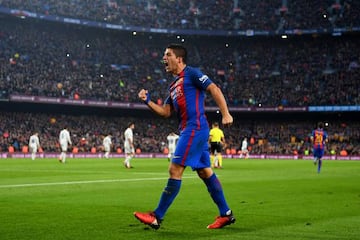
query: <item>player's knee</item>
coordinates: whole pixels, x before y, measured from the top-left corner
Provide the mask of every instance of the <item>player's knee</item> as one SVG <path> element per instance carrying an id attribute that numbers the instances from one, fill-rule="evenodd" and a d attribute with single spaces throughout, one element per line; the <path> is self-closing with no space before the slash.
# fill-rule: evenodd
<path id="1" fill-rule="evenodd" d="M 197 172 L 198 175 L 201 179 L 205 179 L 211 177 L 211 176 L 213 173 L 212 169 L 210 168 L 204 168 L 202 169 L 198 169 Z"/>
<path id="2" fill-rule="evenodd" d="M 169 167 L 169 172 L 170 178 L 175 179 L 181 179 L 182 177 L 183 172 L 185 168 L 186 167 L 173 163 L 171 163 Z"/>

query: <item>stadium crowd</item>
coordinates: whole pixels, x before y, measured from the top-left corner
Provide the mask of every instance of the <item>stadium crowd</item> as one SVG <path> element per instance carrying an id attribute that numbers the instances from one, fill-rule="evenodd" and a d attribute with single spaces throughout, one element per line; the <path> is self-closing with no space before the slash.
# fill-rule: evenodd
<path id="1" fill-rule="evenodd" d="M 134 136 L 135 148 L 140 149 L 142 153 L 163 153 L 167 145 L 166 137 L 171 132 L 177 132 L 177 119 L 168 120 L 149 115 L 145 118 L 133 117 L 126 117 L 86 115 L 79 116 L 58 114 L 9 112 L 0 112 L 0 152 L 7 152 L 9 146 L 13 146 L 16 152 L 21 152 L 23 147 L 28 145 L 29 138 L 35 131 L 39 133 L 40 142 L 44 152 L 60 152 L 58 140 L 60 130 L 65 126 L 70 130 L 73 146 L 77 147 L 80 152 L 90 152 L 94 146 L 97 152 L 102 152 L 102 141 L 104 136 L 111 134 L 113 142 L 112 152 L 116 152 L 118 148 L 123 149 L 124 132 L 129 122 L 135 122 Z M 253 120 L 244 120 L 238 119 L 230 129 L 223 128 L 227 144 L 225 148 L 230 150 L 234 149 L 236 154 L 241 148 L 241 142 L 244 137 L 254 140 L 250 144 L 252 154 L 295 154 L 303 155 L 306 150 L 312 151 L 312 146 L 309 138 L 317 123 L 312 120 L 301 121 L 297 120 L 282 120 L 269 122 L 260 118 Z M 360 155 L 360 123 L 354 120 L 345 122 L 339 121 L 330 122 L 328 127 L 329 141 L 326 153 L 327 155 L 333 150 L 339 155 L 341 150 L 345 149 L 349 155 Z"/>
<path id="2" fill-rule="evenodd" d="M 189 64 L 199 67 L 215 81 L 225 94 L 229 105 L 234 107 L 265 106 L 360 105 L 360 87 L 359 83 L 360 64 L 360 47 L 357 33 L 335 37 L 327 35 L 291 36 L 283 40 L 279 36 L 242 38 L 199 36 L 180 36 L 123 32 L 48 22 L 0 15 L 0 98 L 6 101 L 11 94 L 77 99 L 88 99 L 102 101 L 138 102 L 137 93 L 140 87 L 150 89 L 153 99 L 161 103 L 170 79 L 164 72 L 161 60 L 165 46 L 171 42 L 184 42 L 189 50 Z M 145 27 L 212 30 L 240 30 L 255 29 L 273 31 L 298 28 L 311 29 L 360 26 L 360 2 L 352 0 L 322 0 L 311 3 L 299 0 L 241 1 L 206 1 L 202 0 L 184 1 L 179 0 L 161 1 L 141 0 L 134 1 L 122 0 L 69 1 L 39 0 L 26 1 L 14 0 L 0 0 L 0 7 L 15 8 L 45 14 L 87 19 L 124 25 Z M 166 135 L 172 131 L 176 131 L 176 121 L 166 121 L 151 117 L 141 120 L 137 118 L 59 115 L 12 112 L 0 112 L 0 151 L 7 152 L 10 145 L 18 152 L 28 143 L 28 139 L 35 131 L 39 132 L 42 149 L 46 152 L 59 152 L 58 135 L 63 126 L 68 126 L 75 145 L 82 152 L 89 152 L 93 147 L 101 151 L 102 137 L 110 133 L 113 137 L 113 151 L 123 147 L 123 133 L 129 121 L 135 121 L 135 145 L 143 152 L 162 153 L 166 145 Z M 231 130 L 224 129 L 227 142 L 226 148 L 239 150 L 242 137 L 252 138 L 251 153 L 280 154 L 301 154 L 310 149 L 309 135 L 316 123 L 312 121 L 268 121 L 257 119 L 236 121 Z M 336 121 L 329 126 L 330 142 L 326 151 L 334 150 L 337 154 L 345 148 L 350 155 L 360 155 L 359 143 L 360 127 L 357 121 L 346 122 Z M 212 107 L 213 103 L 207 99 L 207 105 Z"/>
<path id="3" fill-rule="evenodd" d="M 139 86 L 152 90 L 152 99 L 162 99 L 171 77 L 164 74 L 161 58 L 165 47 L 169 42 L 179 41 L 174 36 L 134 35 L 114 31 L 55 24 L 3 17 L 0 21 L 4 23 L 0 32 L 0 77 L 5 80 L 0 82 L 0 94 L 5 99 L 11 94 L 97 100 L 101 101 L 138 102 L 137 93 Z M 189 64 L 198 66 L 214 80 L 222 89 L 230 106 L 296 106 L 321 105 L 355 105 L 360 103 L 360 87 L 358 83 L 360 68 L 358 36 L 351 35 L 342 37 L 320 36 L 307 36 L 288 39 L 268 38 L 232 38 L 190 37 L 185 40 L 189 50 Z M 207 102 L 210 106 L 215 103 Z"/>
<path id="4" fill-rule="evenodd" d="M 162 0 L 158 1 L 148 0 L 94 0 L 90 1 L 76 0 L 67 1 L 45 0 L 33 0 L 29 1 L 15 0 L 1 0 L 0 6 L 34 12 L 47 15 L 52 15 L 106 22 L 126 26 L 137 26 L 155 28 L 216 30 L 246 30 L 251 29 L 271 31 L 276 31 L 290 29 L 312 29 L 360 26 L 359 12 L 360 4 L 357 0 L 319 0 L 310 2 L 301 0 L 271 0 L 265 1 L 255 0 L 251 1 L 225 0 L 212 1 L 206 0 L 193 0 L 189 1 L 177 0 Z"/>

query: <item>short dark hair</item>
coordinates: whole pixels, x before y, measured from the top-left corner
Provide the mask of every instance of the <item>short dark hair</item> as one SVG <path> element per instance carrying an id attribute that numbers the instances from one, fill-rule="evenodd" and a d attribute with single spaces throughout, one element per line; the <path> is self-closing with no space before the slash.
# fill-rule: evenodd
<path id="1" fill-rule="evenodd" d="M 129 122 L 128 124 L 128 128 L 129 127 L 134 124 L 136 123 L 133 122 Z"/>
<path id="2" fill-rule="evenodd" d="M 322 128 L 320 129 L 324 128 L 324 123 L 322 122 L 318 122 L 318 128 Z"/>
<path id="3" fill-rule="evenodd" d="M 180 57 L 182 58 L 184 63 L 186 64 L 187 60 L 187 50 L 183 45 L 179 44 L 172 43 L 167 46 L 168 49 L 172 49 L 174 52 L 176 57 Z"/>

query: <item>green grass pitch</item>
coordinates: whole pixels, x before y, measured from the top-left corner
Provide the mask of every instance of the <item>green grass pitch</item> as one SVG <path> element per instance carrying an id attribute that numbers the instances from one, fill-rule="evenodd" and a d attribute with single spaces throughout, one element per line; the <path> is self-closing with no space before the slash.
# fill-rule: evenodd
<path id="1" fill-rule="evenodd" d="M 307 239 L 360 239 L 360 161 L 324 161 L 322 172 L 318 174 L 311 160 L 246 160 L 224 159 L 224 169 L 215 169 L 222 183 L 227 200 L 237 219 L 236 223 L 222 229 L 212 230 L 206 229 L 207 225 L 213 221 L 218 212 L 207 191 L 205 186 L 190 169 L 186 169 L 180 193 L 167 213 L 160 229 L 156 231 L 140 223 L 133 215 L 133 211 L 149 211 L 155 208 L 168 177 L 167 171 L 168 163 L 166 159 L 144 159 L 136 158 L 132 160 L 134 169 L 125 169 L 122 164 L 123 159 L 68 159 L 68 164 L 59 164 L 56 159 L 0 159 L 0 240 L 17 239 L 49 239 L 94 240 L 131 239 L 196 240 L 214 240 Z"/>

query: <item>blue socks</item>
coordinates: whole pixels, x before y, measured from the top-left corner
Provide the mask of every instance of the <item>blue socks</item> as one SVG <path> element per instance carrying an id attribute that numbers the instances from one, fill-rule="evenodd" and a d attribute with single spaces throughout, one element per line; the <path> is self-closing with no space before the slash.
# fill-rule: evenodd
<path id="1" fill-rule="evenodd" d="M 318 167 L 317 172 L 320 173 L 322 164 L 322 160 L 320 158 L 318 161 Z"/>
<path id="2" fill-rule="evenodd" d="M 158 219 L 163 219 L 164 216 L 167 210 L 170 206 L 175 198 L 179 192 L 181 185 L 182 180 L 170 179 L 168 179 L 168 181 L 167 185 L 164 190 L 161 196 L 158 206 L 154 212 Z"/>
<path id="3" fill-rule="evenodd" d="M 167 185 L 162 193 L 160 200 L 157 207 L 154 212 L 158 219 L 162 220 L 166 212 L 176 197 L 179 192 L 181 185 L 182 180 L 168 179 Z M 215 172 L 211 177 L 203 180 L 206 185 L 209 192 L 213 200 L 218 207 L 219 208 L 220 216 L 225 216 L 230 209 L 229 208 L 225 199 L 222 188 L 221 184 L 218 179 Z"/>
<path id="4" fill-rule="evenodd" d="M 224 216 L 226 215 L 229 208 L 226 201 L 224 196 L 222 187 L 220 182 L 215 173 L 209 178 L 203 180 L 206 185 L 209 192 L 213 200 L 218 207 L 220 212 L 220 216 Z"/>

